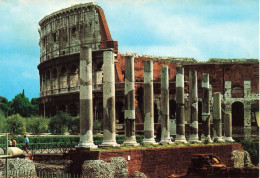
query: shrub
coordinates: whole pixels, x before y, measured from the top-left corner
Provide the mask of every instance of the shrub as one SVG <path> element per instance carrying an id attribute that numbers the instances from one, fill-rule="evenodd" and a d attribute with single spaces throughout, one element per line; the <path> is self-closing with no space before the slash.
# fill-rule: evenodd
<path id="1" fill-rule="evenodd" d="M 255 142 L 251 140 L 243 140 L 241 143 L 245 151 L 246 151 L 250 154 L 251 160 L 254 165 L 257 165 L 259 162 L 259 143 L 257 142 Z"/>
<path id="2" fill-rule="evenodd" d="M 47 118 L 37 117 L 30 117 L 32 118 L 28 118 L 24 119 L 26 120 L 26 131 L 34 134 L 44 133 L 48 132 L 49 125 L 48 127 L 48 125 L 50 121 L 51 120 Z"/>
<path id="3" fill-rule="evenodd" d="M 63 112 L 59 112 L 57 115 L 51 118 L 49 125 L 50 130 L 52 134 L 63 134 L 68 131 L 68 126 L 70 122 L 72 116 L 71 116 L 67 113 Z"/>
<path id="4" fill-rule="evenodd" d="M 100 132 L 103 131 L 103 123 L 101 121 L 95 120 L 94 119 L 93 126 L 93 133 L 95 134 Z"/>
<path id="5" fill-rule="evenodd" d="M 80 123 L 79 116 L 75 117 L 71 117 L 69 121 L 68 120 L 69 124 L 68 127 L 69 133 L 73 134 L 81 132 L 80 131 Z"/>
<path id="6" fill-rule="evenodd" d="M 9 116 L 7 119 L 8 128 L 8 132 L 10 132 L 12 134 L 24 134 L 26 131 L 25 123 L 23 118 L 18 114 L 14 114 L 16 115 Z"/>
<path id="7" fill-rule="evenodd" d="M 3 112 L 0 110 L 0 132 L 7 132 L 7 121 L 5 116 Z"/>

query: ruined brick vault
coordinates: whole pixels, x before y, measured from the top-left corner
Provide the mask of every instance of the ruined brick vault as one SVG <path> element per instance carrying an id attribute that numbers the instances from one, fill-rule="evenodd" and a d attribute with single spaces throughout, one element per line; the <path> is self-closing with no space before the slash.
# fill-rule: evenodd
<path id="1" fill-rule="evenodd" d="M 124 123 L 124 88 L 125 58 L 126 54 L 122 54 L 118 52 L 118 43 L 112 39 L 104 13 L 101 7 L 93 3 L 86 3 L 73 6 L 53 13 L 45 17 L 39 22 L 40 28 L 39 32 L 40 36 L 39 44 L 40 46 L 40 63 L 38 66 L 40 78 L 40 87 L 39 110 L 41 116 L 48 117 L 54 116 L 59 111 L 65 111 L 74 116 L 79 115 L 79 51 L 81 45 L 86 45 L 92 48 L 93 66 L 92 78 L 93 86 L 93 106 L 94 120 L 102 120 L 102 109 L 103 56 L 103 52 L 111 48 L 115 54 L 116 106 L 116 115 L 117 123 Z M 236 127 L 241 128 L 245 135 L 250 136 L 252 130 L 256 125 L 255 116 L 259 109 L 259 63 L 258 59 L 210 59 L 204 62 L 198 61 L 192 58 L 157 57 L 153 56 L 145 56 L 134 54 L 135 58 L 135 93 L 136 121 L 137 125 L 143 123 L 143 79 L 144 71 L 143 64 L 145 60 L 154 60 L 154 119 L 155 123 L 159 123 L 160 77 L 160 65 L 167 64 L 169 68 L 170 96 L 170 119 L 175 119 L 176 102 L 175 98 L 176 64 L 180 63 L 184 66 L 185 76 L 185 90 L 188 95 L 189 79 L 189 70 L 194 69 L 198 71 L 199 115 L 199 122 L 201 122 L 202 73 L 209 73 L 211 88 L 211 93 L 218 92 L 222 93 L 223 100 L 222 107 L 227 111 L 232 113 L 232 117 L 233 131 Z M 188 103 L 185 109 L 185 114 L 189 113 Z M 189 118 L 185 117 L 188 124 Z"/>

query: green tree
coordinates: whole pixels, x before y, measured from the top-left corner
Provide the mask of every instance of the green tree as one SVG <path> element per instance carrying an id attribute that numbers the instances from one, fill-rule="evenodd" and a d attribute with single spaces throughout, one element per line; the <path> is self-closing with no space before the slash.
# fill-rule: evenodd
<path id="1" fill-rule="evenodd" d="M 3 111 L 0 110 L 0 132 L 7 132 L 7 124 L 5 114 L 4 115 Z"/>
<path id="2" fill-rule="evenodd" d="M 11 110 L 11 106 L 9 105 L 11 105 L 9 101 L 8 103 L 8 99 L 4 97 L 0 96 L 0 109 L 5 116 L 8 116 L 10 114 Z"/>
<path id="3" fill-rule="evenodd" d="M 15 96 L 15 97 L 11 102 L 12 115 L 13 114 L 19 114 L 23 117 L 28 117 L 33 115 L 37 115 L 38 111 L 37 110 L 35 114 L 35 108 L 31 103 L 27 97 L 25 95 L 23 90 L 23 93 L 21 93 Z"/>
<path id="4" fill-rule="evenodd" d="M 39 111 L 38 107 L 39 109 L 38 104 L 38 98 L 32 98 L 31 101 L 32 110 L 31 114 L 35 116 L 38 115 Z"/>
<path id="5" fill-rule="evenodd" d="M 51 133 L 56 134 L 63 134 L 68 131 L 68 124 L 69 126 L 71 119 L 72 121 L 72 116 L 65 112 L 59 112 L 56 116 L 52 117 L 49 124 L 49 128 L 51 132 Z"/>
<path id="6" fill-rule="evenodd" d="M 26 132 L 25 121 L 24 123 L 24 118 L 23 118 L 18 114 L 14 114 L 16 115 L 9 116 L 7 119 L 7 124 L 8 132 L 10 132 L 12 134 L 24 134 Z"/>
<path id="7" fill-rule="evenodd" d="M 49 118 L 37 117 L 29 117 L 31 118 L 26 118 L 26 131 L 34 134 L 44 133 L 48 132 L 49 124 L 50 120 Z"/>

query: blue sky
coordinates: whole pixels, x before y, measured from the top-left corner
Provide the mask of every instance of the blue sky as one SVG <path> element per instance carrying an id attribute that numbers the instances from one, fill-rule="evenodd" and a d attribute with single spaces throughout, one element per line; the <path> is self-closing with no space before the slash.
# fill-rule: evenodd
<path id="1" fill-rule="evenodd" d="M 113 39 L 118 41 L 120 53 L 133 52 L 143 54 L 161 56 L 186 57 L 193 57 L 198 60 L 207 60 L 211 58 L 258 58 L 259 52 L 259 0 L 194 0 L 124 0 L 102 1 L 96 0 L 95 2 L 102 7 L 105 13 L 110 30 Z M 10 100 L 24 89 L 27 97 L 39 97 L 39 75 L 37 67 L 39 63 L 40 50 L 38 43 L 39 39 L 38 28 L 38 22 L 45 16 L 53 12 L 70 6 L 79 3 L 90 2 L 86 0 L 54 0 L 50 1 L 44 0 L 0 0 L 0 96 L 4 96 Z"/>

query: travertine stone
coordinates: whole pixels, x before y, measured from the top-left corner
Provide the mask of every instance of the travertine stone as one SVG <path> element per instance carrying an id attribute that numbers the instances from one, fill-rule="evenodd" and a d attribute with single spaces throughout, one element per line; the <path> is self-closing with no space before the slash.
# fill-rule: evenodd
<path id="1" fill-rule="evenodd" d="M 123 144 L 126 145 L 130 145 L 135 146 L 140 145 L 136 142 L 135 129 L 135 85 L 134 66 L 134 57 L 132 56 L 126 56 L 125 59 L 125 109 L 124 113 L 125 125 L 125 140 Z"/>
<path id="2" fill-rule="evenodd" d="M 161 125 L 161 139 L 160 143 L 172 143 L 172 142 L 170 138 L 170 132 L 169 113 L 169 81 L 168 66 L 164 65 L 162 65 L 161 68 L 161 98 L 160 102 L 161 106 L 160 108 L 161 112 L 160 111 Z"/>
<path id="3" fill-rule="evenodd" d="M 227 142 L 232 142 L 234 141 L 232 137 L 232 123 L 231 114 L 229 113 L 225 113 L 224 116 L 224 135 L 223 139 Z"/>
<path id="4" fill-rule="evenodd" d="M 92 89 L 92 49 L 85 46 L 82 46 L 80 50 L 80 140 L 78 146 L 79 147 L 93 148 L 97 148 L 97 147 L 93 142 L 93 110 Z"/>
<path id="5" fill-rule="evenodd" d="M 209 89 L 209 74 L 207 73 L 203 73 L 202 76 L 202 131 L 201 140 L 206 140 L 206 139 L 210 142 L 211 142 L 210 131 L 210 106 Z"/>
<path id="6" fill-rule="evenodd" d="M 103 143 L 99 146 L 120 146 L 116 143 L 115 116 L 115 72 L 114 57 L 114 53 L 111 51 L 104 51 L 103 54 L 104 61 L 103 64 L 103 70 L 104 74 L 103 81 L 103 122 L 104 136 Z"/>
<path id="7" fill-rule="evenodd" d="M 213 140 L 217 142 L 221 142 L 225 140 L 222 139 L 222 119 L 221 114 L 222 116 L 221 111 L 221 93 L 217 92 L 213 95 Z"/>
<path id="8" fill-rule="evenodd" d="M 145 114 L 144 123 L 144 136 L 143 143 L 150 144 L 156 144 L 154 137 L 154 117 L 153 98 L 153 61 L 144 61 L 144 116 Z"/>
<path id="9" fill-rule="evenodd" d="M 190 124 L 191 132 L 189 141 L 194 142 L 199 142 L 198 131 L 198 94 L 197 77 L 197 71 L 195 70 L 190 70 L 189 73 L 189 97 L 190 115 L 190 119 L 191 123 Z"/>
<path id="10" fill-rule="evenodd" d="M 184 68 L 181 66 L 177 66 L 176 71 L 177 69 L 176 80 L 176 137 L 175 142 L 187 142 L 185 136 L 185 125 L 184 108 Z"/>

